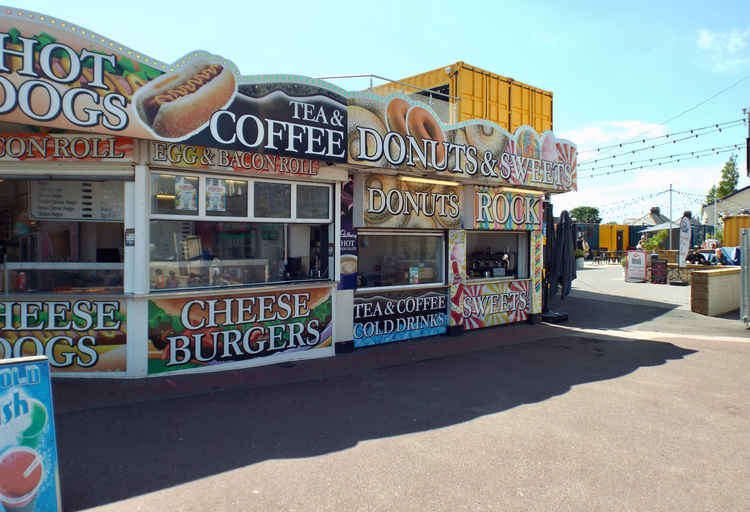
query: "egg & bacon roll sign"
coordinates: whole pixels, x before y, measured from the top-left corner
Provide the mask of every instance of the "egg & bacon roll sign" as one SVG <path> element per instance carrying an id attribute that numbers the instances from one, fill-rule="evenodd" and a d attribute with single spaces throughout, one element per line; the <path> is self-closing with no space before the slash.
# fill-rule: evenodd
<path id="1" fill-rule="evenodd" d="M 341 89 L 310 78 L 288 75 L 242 77 L 234 64 L 223 58 L 200 51 L 192 52 L 172 64 L 160 62 L 97 33 L 64 20 L 18 8 L 0 7 L 0 120 L 4 121 L 170 142 L 182 142 L 191 145 L 266 153 L 336 162 L 346 162 L 347 105 Z"/>

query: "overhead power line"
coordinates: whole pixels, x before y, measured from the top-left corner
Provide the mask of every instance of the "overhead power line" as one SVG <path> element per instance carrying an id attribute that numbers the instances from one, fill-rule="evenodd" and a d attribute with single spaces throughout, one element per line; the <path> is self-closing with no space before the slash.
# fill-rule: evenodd
<path id="1" fill-rule="evenodd" d="M 750 79 L 750 75 L 746 75 L 728 86 L 720 90 L 716 93 L 675 115 L 657 124 L 667 124 L 698 108 L 735 87 L 744 81 Z M 637 137 L 648 131 L 646 129 L 640 133 Z M 587 148 L 579 149 L 579 151 Z"/>
<path id="2" fill-rule="evenodd" d="M 680 138 L 673 138 L 664 142 L 656 144 L 652 144 L 647 146 L 606 156 L 601 158 L 584 161 L 579 163 L 579 167 L 583 167 L 607 160 L 621 158 L 627 155 L 632 155 L 643 151 L 652 150 L 656 148 L 685 141 L 694 139 L 704 135 L 723 131 L 723 130 L 743 125 L 743 120 L 737 120 L 729 123 L 711 125 L 713 126 L 709 129 L 705 128 L 690 130 L 667 135 L 659 138 L 667 138 L 674 135 L 690 133 L 691 134 Z"/>
<path id="3" fill-rule="evenodd" d="M 713 129 L 730 124 L 744 121 L 744 119 L 735 119 L 735 120 L 719 123 L 712 124 L 702 127 L 670 133 L 664 135 L 642 138 L 636 138 L 622 142 L 609 145 L 601 146 L 594 148 L 592 151 L 600 152 L 609 149 L 616 149 L 631 145 L 645 143 L 648 141 L 656 140 L 673 137 L 679 135 L 696 132 L 704 130 Z"/>
<path id="4" fill-rule="evenodd" d="M 633 170 L 637 170 L 647 168 L 651 168 L 654 166 L 644 165 L 639 166 L 635 166 L 622 169 L 608 171 L 606 172 L 594 173 L 586 175 L 579 175 L 579 178 L 590 178 L 628 172 Z M 711 156 L 707 153 L 702 155 L 698 154 L 694 156 L 687 156 L 676 159 L 656 163 L 656 166 L 660 167 L 666 164 L 675 163 L 685 160 L 689 160 L 698 159 L 702 156 Z M 737 145 L 730 146 L 729 149 L 713 151 L 711 154 L 719 154 L 736 151 L 745 147 L 745 144 L 735 144 Z"/>
<path id="5" fill-rule="evenodd" d="M 661 160 L 669 160 L 684 156 L 694 156 L 698 154 L 709 153 L 734 147 L 736 145 L 728 145 L 728 146 L 708 148 L 700 150 L 689 151 L 681 153 L 677 153 L 658 157 L 654 157 L 637 160 L 633 160 L 626 162 L 621 162 L 607 165 L 603 165 L 584 169 L 583 170 L 587 172 L 602 169 L 611 169 L 624 166 L 632 165 L 638 163 L 643 163 L 647 162 L 652 163 Z"/>

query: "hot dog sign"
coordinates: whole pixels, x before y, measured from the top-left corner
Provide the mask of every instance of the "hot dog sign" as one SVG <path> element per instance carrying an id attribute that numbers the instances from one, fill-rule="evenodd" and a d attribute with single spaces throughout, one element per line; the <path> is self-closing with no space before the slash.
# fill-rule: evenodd
<path id="1" fill-rule="evenodd" d="M 193 52 L 172 64 L 161 62 L 73 23 L 22 9 L 0 6 L 0 117 L 2 121 L 108 134 L 210 147 L 258 152 L 336 162 L 346 162 L 347 108 L 343 90 L 310 78 L 288 75 L 242 77 L 234 64 L 224 58 L 199 51 Z"/>
<path id="2" fill-rule="evenodd" d="M 77 25 L 23 9 L 0 7 L 0 120 L 4 121 L 212 148 L 259 153 L 371 167 L 435 173 L 438 177 L 481 179 L 489 185 L 518 185 L 559 192 L 577 189 L 577 147 L 571 142 L 558 138 L 550 131 L 540 134 L 528 126 L 520 126 L 512 135 L 499 125 L 485 120 L 471 120 L 447 125 L 429 106 L 398 92 L 385 97 L 365 92 L 349 92 L 324 81 L 297 75 L 267 75 L 243 76 L 228 59 L 201 51 L 192 52 L 168 65 Z"/>

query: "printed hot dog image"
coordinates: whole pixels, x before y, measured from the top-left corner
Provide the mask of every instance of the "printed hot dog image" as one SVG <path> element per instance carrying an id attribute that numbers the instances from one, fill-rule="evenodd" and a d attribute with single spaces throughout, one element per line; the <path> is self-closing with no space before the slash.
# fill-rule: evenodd
<path id="1" fill-rule="evenodd" d="M 183 68 L 164 75 L 140 89 L 134 98 L 140 121 L 157 135 L 167 140 L 181 140 L 208 123 L 213 113 L 227 106 L 231 101 L 236 89 L 236 83 L 233 73 L 222 64 L 205 60 L 198 60 Z"/>

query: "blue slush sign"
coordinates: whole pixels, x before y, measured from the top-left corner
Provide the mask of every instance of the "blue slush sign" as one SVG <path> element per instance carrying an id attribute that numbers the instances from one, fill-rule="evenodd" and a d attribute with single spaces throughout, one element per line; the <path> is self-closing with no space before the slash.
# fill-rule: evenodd
<path id="1" fill-rule="evenodd" d="M 0 500 L 5 510 L 17 512 L 48 511 L 62 511 L 60 485 L 49 363 L 45 355 L 22 358 L 0 360 Z"/>

